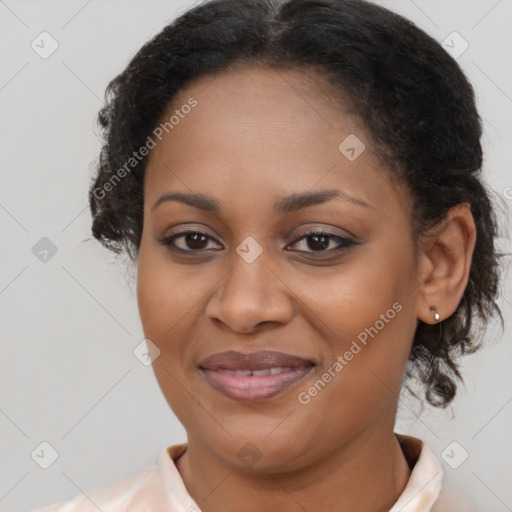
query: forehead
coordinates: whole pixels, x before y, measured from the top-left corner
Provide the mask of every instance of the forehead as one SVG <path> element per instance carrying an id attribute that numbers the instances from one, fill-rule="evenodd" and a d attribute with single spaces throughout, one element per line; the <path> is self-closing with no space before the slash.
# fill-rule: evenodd
<path id="1" fill-rule="evenodd" d="M 309 120 L 311 129 L 320 122 L 327 128 L 333 129 L 345 126 L 349 123 L 362 132 L 365 128 L 346 93 L 331 84 L 316 70 L 310 67 L 281 69 L 270 68 L 260 64 L 245 64 L 241 63 L 215 74 L 202 76 L 192 82 L 176 95 L 168 109 L 170 114 L 183 105 L 192 97 L 197 98 L 200 108 L 194 109 L 194 113 L 201 112 L 205 117 L 212 114 L 217 115 L 219 108 L 224 109 L 223 117 L 258 118 L 258 114 L 273 117 L 283 122 L 291 115 L 293 120 L 300 117 L 301 123 L 297 127 L 305 127 L 304 121 Z"/>
<path id="2" fill-rule="evenodd" d="M 363 124 L 342 95 L 316 74 L 293 70 L 277 70 L 259 67 L 233 69 L 218 74 L 201 77 L 180 92 L 162 118 L 163 123 L 174 114 L 177 122 L 162 137 L 150 154 L 147 166 L 145 192 L 151 201 L 157 200 L 157 194 L 176 188 L 202 192 L 206 190 L 233 198 L 254 195 L 270 197 L 308 190 L 314 187 L 323 188 L 338 186 L 368 202 L 375 201 L 384 186 L 389 188 L 386 173 L 371 150 L 371 141 Z M 354 147 L 359 156 L 354 160 L 347 158 L 347 145 Z M 193 109 L 183 108 L 195 101 Z"/>

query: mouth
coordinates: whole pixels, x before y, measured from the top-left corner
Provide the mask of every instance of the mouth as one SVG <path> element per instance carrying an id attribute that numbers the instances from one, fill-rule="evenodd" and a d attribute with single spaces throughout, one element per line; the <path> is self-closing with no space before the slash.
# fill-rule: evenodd
<path id="1" fill-rule="evenodd" d="M 214 355 L 204 360 L 199 364 L 199 368 L 207 381 L 212 387 L 224 395 L 234 400 L 249 402 L 255 402 L 269 399 L 291 388 L 306 377 L 312 370 L 315 365 L 310 361 L 288 354 L 272 351 L 263 351 L 246 354 L 234 351 L 230 351 Z"/>

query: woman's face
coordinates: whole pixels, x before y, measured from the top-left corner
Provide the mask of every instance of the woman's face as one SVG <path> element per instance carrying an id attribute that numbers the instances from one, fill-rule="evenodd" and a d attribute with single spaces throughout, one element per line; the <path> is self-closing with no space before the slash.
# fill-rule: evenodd
<path id="1" fill-rule="evenodd" d="M 196 82 L 180 93 L 166 119 L 175 116 L 150 152 L 144 184 L 144 223 L 138 263 L 137 289 L 139 309 L 145 336 L 161 350 L 152 367 L 167 401 L 187 431 L 189 439 L 229 464 L 273 471 L 296 469 L 310 464 L 352 441 L 359 433 L 393 429 L 397 399 L 416 326 L 416 306 L 420 279 L 410 231 L 410 199 L 403 190 L 390 186 L 387 175 L 371 151 L 369 137 L 355 116 L 349 116 L 322 95 L 322 84 L 300 72 L 256 68 L 234 70 Z M 166 194 L 185 194 L 189 200 L 160 199 Z M 190 231 L 201 234 L 175 237 Z"/>

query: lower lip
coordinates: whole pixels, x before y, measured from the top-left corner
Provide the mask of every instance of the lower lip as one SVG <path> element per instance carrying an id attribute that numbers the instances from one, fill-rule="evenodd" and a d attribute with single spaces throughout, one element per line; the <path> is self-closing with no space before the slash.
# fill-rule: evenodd
<path id="1" fill-rule="evenodd" d="M 229 374 L 220 370 L 214 370 L 200 369 L 211 386 L 224 395 L 230 398 L 238 401 L 255 402 L 271 398 L 289 389 L 308 375 L 312 371 L 313 366 L 303 367 L 292 370 L 281 372 L 280 374 L 260 376 L 255 375 L 243 376 L 238 376 Z"/>

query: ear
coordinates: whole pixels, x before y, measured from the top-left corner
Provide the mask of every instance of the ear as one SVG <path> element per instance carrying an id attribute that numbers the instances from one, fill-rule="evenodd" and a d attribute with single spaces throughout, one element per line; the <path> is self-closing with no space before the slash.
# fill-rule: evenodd
<path id="1" fill-rule="evenodd" d="M 434 313 L 438 313 L 441 321 L 452 315 L 458 307 L 467 285 L 472 258 L 476 240 L 476 229 L 469 203 L 462 203 L 451 208 L 445 218 L 432 228 L 423 239 L 420 250 L 420 263 L 419 270 L 422 277 L 417 304 L 417 318 L 425 323 L 435 324 Z M 437 311 L 430 310 L 431 305 L 435 307 Z"/>

